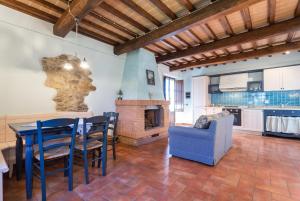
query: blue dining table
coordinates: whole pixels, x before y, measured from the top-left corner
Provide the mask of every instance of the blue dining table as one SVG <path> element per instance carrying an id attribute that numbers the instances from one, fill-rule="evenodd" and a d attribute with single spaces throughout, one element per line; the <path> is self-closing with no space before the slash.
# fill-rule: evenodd
<path id="1" fill-rule="evenodd" d="M 23 141 L 25 141 L 25 167 L 26 187 L 26 195 L 27 199 L 32 199 L 33 175 L 33 153 L 34 155 L 33 145 L 38 143 L 37 140 L 37 131 L 36 122 L 28 122 L 26 123 L 12 123 L 8 125 L 16 134 L 16 174 L 17 180 L 21 180 L 22 176 L 22 172 L 23 150 Z M 101 152 L 103 160 L 102 161 L 102 175 L 104 176 L 106 175 L 107 159 L 107 144 L 107 140 L 103 140 L 103 147 L 105 149 Z M 83 130 L 83 124 L 81 120 L 78 125 L 78 133 L 82 134 Z"/>

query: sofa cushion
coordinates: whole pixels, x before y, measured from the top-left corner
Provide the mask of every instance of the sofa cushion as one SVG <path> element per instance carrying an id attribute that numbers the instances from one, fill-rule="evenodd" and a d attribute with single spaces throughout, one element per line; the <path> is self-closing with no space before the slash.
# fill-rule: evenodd
<path id="1" fill-rule="evenodd" d="M 216 119 L 221 118 L 229 115 L 230 113 L 227 111 L 223 111 L 223 112 L 215 114 L 209 115 L 201 115 L 196 121 L 194 125 L 194 128 L 204 129 L 208 129 L 212 120 L 218 120 Z"/>

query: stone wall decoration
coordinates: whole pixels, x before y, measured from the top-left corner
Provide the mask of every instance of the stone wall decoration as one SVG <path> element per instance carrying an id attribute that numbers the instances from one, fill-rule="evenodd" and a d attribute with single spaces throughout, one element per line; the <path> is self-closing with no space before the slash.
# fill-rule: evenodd
<path id="1" fill-rule="evenodd" d="M 52 99 L 56 102 L 56 111 L 68 111 L 79 112 L 88 111 L 88 106 L 84 102 L 85 97 L 92 91 L 96 91 L 96 87 L 92 83 L 93 80 L 90 78 L 91 72 L 89 69 L 84 69 L 80 67 L 80 60 L 78 57 L 70 55 L 62 55 L 55 57 L 46 57 L 42 58 L 42 63 L 43 69 L 46 73 L 47 77 L 45 83 L 46 87 L 54 88 L 57 92 L 56 96 Z M 64 69 L 64 65 L 68 62 L 73 66 L 73 69 L 69 70 Z"/>

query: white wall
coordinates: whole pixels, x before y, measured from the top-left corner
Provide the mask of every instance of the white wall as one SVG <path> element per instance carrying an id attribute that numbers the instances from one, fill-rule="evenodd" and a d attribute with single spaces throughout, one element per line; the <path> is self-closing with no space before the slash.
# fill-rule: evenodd
<path id="1" fill-rule="evenodd" d="M 104 111 L 110 111 L 115 109 L 114 102 L 117 92 L 120 88 L 121 84 L 125 55 L 117 56 L 113 55 L 113 47 L 81 35 L 76 38 L 74 32 L 70 33 L 64 38 L 57 37 L 52 34 L 52 29 L 53 25 L 44 21 L 35 18 L 0 5 L 0 105 L 0 115 L 11 114 L 21 114 L 44 113 L 55 112 L 55 103 L 51 100 L 55 95 L 55 90 L 44 86 L 46 75 L 42 70 L 42 66 L 40 62 L 42 57 L 53 57 L 62 54 L 76 54 L 81 58 L 86 57 L 91 67 L 93 83 L 98 89 L 85 98 L 90 110 L 96 113 L 101 113 Z"/>

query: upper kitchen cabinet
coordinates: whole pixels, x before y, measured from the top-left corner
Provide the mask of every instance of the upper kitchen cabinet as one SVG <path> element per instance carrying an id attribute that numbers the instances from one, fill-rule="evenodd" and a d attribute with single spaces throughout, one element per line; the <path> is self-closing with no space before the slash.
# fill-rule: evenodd
<path id="1" fill-rule="evenodd" d="M 300 74 L 300 66 L 293 66 L 295 67 L 278 68 L 272 69 L 268 69 L 264 70 L 264 90 L 267 91 L 271 91 L 290 90 L 299 90 L 300 88 L 300 78 L 299 80 Z"/>

